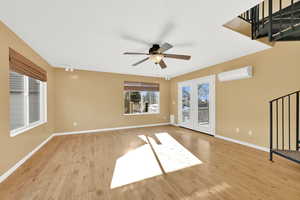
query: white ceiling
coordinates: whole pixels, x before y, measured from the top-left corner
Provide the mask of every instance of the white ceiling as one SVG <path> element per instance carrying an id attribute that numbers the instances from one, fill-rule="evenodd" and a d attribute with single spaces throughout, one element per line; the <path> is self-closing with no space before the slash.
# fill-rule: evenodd
<path id="1" fill-rule="evenodd" d="M 152 76 L 174 76 L 209 66 L 269 48 L 265 45 L 222 27 L 222 25 L 236 16 L 259 2 L 259 0 L 228 0 L 224 1 L 216 0 L 192 0 L 188 1 L 178 0 L 61 0 L 28 0 L 24 1 L 16 0 L 2 0 L 0 8 L 0 19 L 24 40 L 53 66 L 62 67 L 68 66 L 80 69 Z M 147 52 L 150 46 L 133 40 L 133 38 L 151 43 L 160 42 L 169 42 L 175 46 L 167 53 L 174 53 L 191 55 L 192 59 L 188 61 L 165 59 L 168 69 L 162 70 L 151 62 L 144 63 L 137 67 L 130 67 L 131 64 L 144 58 L 143 56 L 126 56 L 121 53 L 129 50 Z"/>

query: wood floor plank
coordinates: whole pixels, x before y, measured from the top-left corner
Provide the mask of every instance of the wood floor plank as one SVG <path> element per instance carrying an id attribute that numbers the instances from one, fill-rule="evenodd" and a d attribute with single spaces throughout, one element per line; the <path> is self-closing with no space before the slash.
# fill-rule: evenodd
<path id="1" fill-rule="evenodd" d="M 0 199 L 7 200 L 95 200 L 151 200 L 155 199 L 162 200 L 192 200 L 196 199 L 215 200 L 300 200 L 300 165 L 276 156 L 274 164 L 268 161 L 268 153 L 229 142 L 182 128 L 171 126 L 154 127 L 122 130 L 88 134 L 61 136 L 55 137 L 5 181 L 0 186 Z M 171 163 L 170 165 L 183 164 L 189 156 L 184 154 L 186 150 L 191 153 L 203 163 L 200 163 L 171 171 L 165 170 L 174 167 L 165 165 Z M 172 139 L 169 145 L 161 141 L 159 136 L 160 134 Z M 112 181 L 125 179 L 125 184 L 113 186 Z M 182 147 L 177 155 L 170 155 L 174 148 Z M 130 175 L 143 175 L 138 179 L 130 179 Z M 147 167 L 149 164 L 157 167 L 158 171 Z M 176 146 L 171 145 L 176 140 Z M 147 156 L 152 160 L 150 164 Z"/>

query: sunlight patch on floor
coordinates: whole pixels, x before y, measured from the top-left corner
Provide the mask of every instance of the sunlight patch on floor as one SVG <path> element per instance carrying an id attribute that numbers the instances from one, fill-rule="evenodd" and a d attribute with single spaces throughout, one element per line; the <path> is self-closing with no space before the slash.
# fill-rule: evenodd
<path id="1" fill-rule="evenodd" d="M 111 184 L 111 188 L 119 187 L 120 186 L 135 182 L 148 178 L 156 176 L 161 174 L 160 168 L 155 158 L 151 149 L 148 144 L 147 144 L 133 150 L 129 152 L 117 159 L 115 167 Z"/>
<path id="2" fill-rule="evenodd" d="M 142 146 L 130 151 L 117 159 L 111 183 L 111 189 L 118 187 L 143 180 L 149 178 L 161 175 L 165 172 L 171 172 L 196 165 L 201 164 L 202 162 L 171 136 L 167 133 L 157 133 L 154 137 L 150 136 L 141 135 L 138 137 L 146 143 Z"/>
<path id="3" fill-rule="evenodd" d="M 153 138 L 149 137 L 149 139 L 154 149 L 156 154 L 157 154 L 165 172 L 171 172 L 179 170 L 184 168 L 189 167 L 200 164 L 202 164 L 202 161 L 200 160 L 195 156 L 188 150 L 174 139 L 174 138 L 167 133 L 159 133 L 154 135 L 158 138 L 157 139 L 161 142 L 161 144 L 157 144 Z"/>

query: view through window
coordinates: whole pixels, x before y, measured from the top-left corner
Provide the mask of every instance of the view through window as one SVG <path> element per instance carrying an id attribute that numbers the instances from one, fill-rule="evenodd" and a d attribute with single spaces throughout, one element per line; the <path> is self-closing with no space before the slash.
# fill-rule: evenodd
<path id="1" fill-rule="evenodd" d="M 198 123 L 203 124 L 209 124 L 209 85 L 208 83 L 198 84 Z"/>
<path id="2" fill-rule="evenodd" d="M 130 82 L 125 82 L 124 85 L 124 98 L 125 114 L 133 114 L 152 113 L 159 113 L 159 84 L 153 83 Z"/>

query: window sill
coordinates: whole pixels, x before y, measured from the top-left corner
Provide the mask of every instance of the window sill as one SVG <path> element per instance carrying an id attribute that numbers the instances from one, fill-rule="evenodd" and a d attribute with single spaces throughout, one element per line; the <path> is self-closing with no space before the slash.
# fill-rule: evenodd
<path id="1" fill-rule="evenodd" d="M 46 121 L 40 121 L 33 123 L 26 127 L 23 127 L 10 131 L 10 137 L 14 137 L 25 132 L 37 127 L 46 123 L 48 122 Z"/>
<path id="2" fill-rule="evenodd" d="M 161 114 L 159 112 L 157 113 L 135 113 L 125 114 L 125 113 L 122 115 L 127 116 L 133 116 L 146 115 L 154 115 Z"/>

